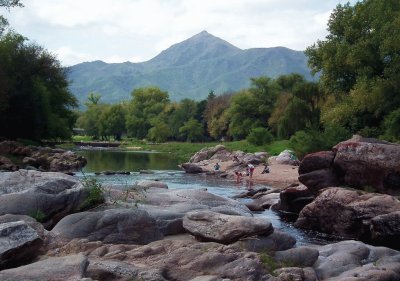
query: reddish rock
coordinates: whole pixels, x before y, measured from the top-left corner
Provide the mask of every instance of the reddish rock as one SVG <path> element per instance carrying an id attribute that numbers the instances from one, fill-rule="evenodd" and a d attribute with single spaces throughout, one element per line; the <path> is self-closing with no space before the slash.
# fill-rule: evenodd
<path id="1" fill-rule="evenodd" d="M 371 238 L 370 228 L 372 219 L 377 216 L 392 213 L 400 210 L 400 201 L 392 196 L 373 193 L 364 193 L 359 191 L 349 190 L 341 188 L 328 188 L 321 193 L 314 201 L 303 208 L 295 224 L 299 228 L 312 229 L 323 232 L 337 235 L 349 238 L 355 238 L 369 241 Z"/>
<path id="2" fill-rule="evenodd" d="M 317 195 L 321 189 L 341 185 L 342 181 L 340 177 L 330 168 L 326 169 L 322 169 L 313 171 L 308 173 L 302 174 L 299 177 L 299 181 L 303 184 L 308 187 L 308 188 L 313 194 Z"/>
<path id="3" fill-rule="evenodd" d="M 332 151 L 319 151 L 321 152 L 312 153 L 305 156 L 301 162 L 299 166 L 299 174 L 303 174 L 311 172 L 317 170 L 331 168 L 333 161 L 335 157 L 335 153 Z"/>
<path id="4" fill-rule="evenodd" d="M 332 149 L 336 154 L 334 161 L 334 167 L 344 172 L 343 178 L 345 183 L 350 186 L 358 188 L 367 186 L 374 188 L 379 192 L 391 194 L 400 194 L 400 145 L 393 144 L 372 139 L 352 139 L 338 144 Z"/>
<path id="5" fill-rule="evenodd" d="M 280 194 L 280 200 L 278 204 L 273 208 L 276 210 L 285 212 L 296 213 L 298 214 L 305 206 L 313 201 L 314 197 L 313 195 L 307 187 L 302 185 L 302 186 L 289 187 L 284 189 Z"/>

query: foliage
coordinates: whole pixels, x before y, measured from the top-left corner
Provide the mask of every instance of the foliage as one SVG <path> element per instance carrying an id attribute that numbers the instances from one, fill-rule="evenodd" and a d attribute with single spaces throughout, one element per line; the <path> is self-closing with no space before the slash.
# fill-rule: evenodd
<path id="1" fill-rule="evenodd" d="M 327 105 L 323 107 L 322 120 L 325 124 L 333 124 L 344 126 L 354 132 L 364 132 L 374 135 L 378 134 L 383 126 L 387 116 L 400 107 L 400 47 L 398 43 L 400 39 L 400 2 L 396 0 L 367 0 L 356 3 L 353 7 L 349 4 L 343 5 L 338 5 L 331 15 L 328 25 L 329 34 L 324 41 L 319 41 L 307 49 L 306 53 L 309 58 L 309 64 L 313 71 L 321 74 L 321 85 L 330 97 Z"/>
<path id="2" fill-rule="evenodd" d="M 171 130 L 169 126 L 159 118 L 155 118 L 150 122 L 153 127 L 149 129 L 147 137 L 148 137 L 148 139 L 159 143 L 162 142 L 166 141 L 171 135 Z"/>
<path id="3" fill-rule="evenodd" d="M 104 195 L 104 189 L 101 183 L 97 181 L 98 180 L 93 177 L 85 177 L 81 182 L 88 194 L 86 198 L 82 204 L 81 203 L 80 209 L 81 211 L 90 209 L 97 206 L 98 205 L 104 203 L 105 200 Z"/>
<path id="4" fill-rule="evenodd" d="M 384 130 L 385 128 L 384 134 L 384 138 L 389 140 L 391 141 L 400 140 L 400 108 L 392 112 L 385 118 L 384 123 Z"/>
<path id="5" fill-rule="evenodd" d="M 76 106 L 76 98 L 69 92 L 65 69 L 62 68 L 58 60 L 50 53 L 41 47 L 29 42 L 22 36 L 11 31 L 0 37 L 0 85 L 0 121 L 1 133 L 3 137 L 14 139 L 19 137 L 36 140 L 61 138 L 66 139 L 70 137 L 72 128 L 75 122 L 75 115 L 71 109 Z"/>
<path id="6" fill-rule="evenodd" d="M 150 120 L 156 117 L 164 110 L 165 106 L 169 101 L 168 93 L 163 91 L 156 87 L 149 87 L 147 88 L 141 88 L 135 89 L 132 93 L 132 100 L 129 105 L 128 110 L 128 114 L 126 118 L 126 124 L 127 130 L 129 135 L 141 139 L 147 137 L 148 131 L 151 127 Z"/>
<path id="7" fill-rule="evenodd" d="M 42 223 L 45 222 L 46 216 L 46 215 L 42 210 L 38 209 L 34 211 L 29 213 L 29 216 L 33 218 L 38 222 Z"/>
<path id="8" fill-rule="evenodd" d="M 342 127 L 336 126 L 333 125 L 325 128 L 324 132 L 315 129 L 311 129 L 304 131 L 299 131 L 294 134 L 290 139 L 290 145 L 294 150 L 297 156 L 301 159 L 307 154 L 310 153 L 325 150 L 329 150 L 336 144 L 341 141 L 348 139 L 350 135 L 348 131 Z"/>
<path id="9" fill-rule="evenodd" d="M 179 130 L 180 136 L 184 139 L 189 142 L 201 141 L 203 139 L 204 131 L 203 127 L 200 122 L 192 118 L 183 124 L 183 125 Z"/>
<path id="10" fill-rule="evenodd" d="M 261 127 L 257 127 L 259 128 L 253 128 L 250 133 L 247 137 L 246 139 L 249 143 L 254 144 L 259 146 L 267 144 L 270 144 L 273 140 L 273 136 L 269 130 L 265 128 Z"/>

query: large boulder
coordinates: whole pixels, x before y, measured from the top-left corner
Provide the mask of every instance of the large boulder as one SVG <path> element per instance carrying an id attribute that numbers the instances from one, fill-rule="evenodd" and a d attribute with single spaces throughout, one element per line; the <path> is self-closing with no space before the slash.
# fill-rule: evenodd
<path id="1" fill-rule="evenodd" d="M 358 241 L 343 241 L 337 243 L 316 247 L 319 251 L 319 257 L 317 261 L 313 266 L 320 280 L 329 280 L 333 281 L 346 280 L 366 280 L 383 281 L 400 280 L 400 252 L 388 248 L 371 246 Z"/>
<path id="2" fill-rule="evenodd" d="M 88 263 L 88 259 L 79 253 L 78 255 L 74 255 L 62 257 L 54 257 L 43 260 L 27 265 L 16 268 L 4 270 L 0 272 L 0 280 L 5 281 L 42 281 L 46 280 L 57 281 L 80 281 L 84 276 Z"/>
<path id="3" fill-rule="evenodd" d="M 48 172 L 42 172 L 30 170 L 21 170 L 14 172 L 6 172 L 0 173 L 0 215 L 7 214 L 16 214 L 33 216 L 46 224 L 46 226 L 52 226 L 63 217 L 74 212 L 79 211 L 88 194 L 87 190 L 85 189 L 80 181 L 73 177 L 62 173 Z"/>
<path id="4" fill-rule="evenodd" d="M 275 159 L 278 164 L 293 165 L 298 165 L 299 161 L 298 160 L 295 156 L 293 151 L 289 150 L 285 150 L 281 152 Z"/>
<path id="5" fill-rule="evenodd" d="M 226 148 L 222 145 L 217 145 L 217 146 L 209 148 L 204 148 L 199 151 L 192 156 L 189 161 L 189 163 L 196 163 L 201 162 L 201 161 L 210 159 L 214 154 L 220 151 L 226 151 Z"/>
<path id="6" fill-rule="evenodd" d="M 184 163 L 180 165 L 185 171 L 187 173 L 192 174 L 196 174 L 205 172 L 201 166 L 191 163 Z"/>
<path id="7" fill-rule="evenodd" d="M 95 212 L 83 212 L 70 215 L 64 218 L 50 231 L 56 236 L 62 240 L 71 240 L 77 238 L 84 238 L 90 241 L 101 241 L 105 243 L 124 244 L 146 244 L 164 237 L 158 228 L 154 219 L 145 211 L 133 208 L 134 209 L 112 209 Z"/>
<path id="8" fill-rule="evenodd" d="M 372 241 L 378 244 L 391 247 L 395 247 L 396 249 L 400 249 L 399 241 L 400 235 L 400 211 L 393 212 L 386 214 L 377 216 L 372 219 L 370 227 Z"/>
<path id="9" fill-rule="evenodd" d="M 211 241 L 226 244 L 231 244 L 242 238 L 255 235 L 269 235 L 274 231 L 271 223 L 263 218 L 245 217 L 239 216 L 225 215 L 209 211 L 194 211 L 186 214 L 183 220 L 183 227 L 200 241 Z"/>
<path id="10" fill-rule="evenodd" d="M 372 139 L 352 139 L 338 144 L 332 149 L 335 153 L 334 166 L 344 172 L 344 182 L 350 186 L 357 187 L 369 186 L 374 188 L 383 193 L 396 194 L 400 194 L 400 145 L 393 144 Z"/>
<path id="11" fill-rule="evenodd" d="M 380 194 L 368 193 L 340 188 L 328 188 L 322 192 L 314 201 L 302 209 L 295 224 L 299 228 L 312 229 L 349 238 L 355 238 L 369 241 L 372 239 L 371 234 L 371 220 L 377 216 L 392 213 L 400 210 L 400 201 L 393 196 Z"/>
<path id="12" fill-rule="evenodd" d="M 400 194 L 400 161 L 400 145 L 386 142 L 375 139 L 368 139 L 355 136 L 351 139 L 340 143 L 333 147 L 332 151 L 326 151 L 314 153 L 305 156 L 300 164 L 299 171 L 299 181 L 306 185 L 315 195 L 323 188 L 335 186 L 344 185 L 359 189 L 366 189 L 394 195 Z"/>
<path id="13" fill-rule="evenodd" d="M 265 236 L 266 235 L 260 235 L 256 236 L 246 239 L 237 241 L 236 243 L 240 248 L 245 249 L 249 251 L 261 253 L 269 252 L 282 251 L 287 250 L 295 246 L 296 242 L 296 239 L 287 233 L 274 229 L 273 233 L 269 235 Z"/>
<path id="14" fill-rule="evenodd" d="M 288 187 L 282 190 L 279 195 L 280 200 L 279 200 L 278 204 L 274 205 L 272 209 L 287 213 L 293 213 L 298 214 L 305 206 L 313 201 L 314 197 L 310 191 L 306 186 L 302 185 L 300 186 L 294 186 Z"/>
<path id="15" fill-rule="evenodd" d="M 8 222 L 0 223 L 0 270 L 7 268 L 14 267 L 29 262 L 38 255 L 38 251 L 43 243 L 43 241 L 37 232 L 24 221 L 14 221 Z"/>

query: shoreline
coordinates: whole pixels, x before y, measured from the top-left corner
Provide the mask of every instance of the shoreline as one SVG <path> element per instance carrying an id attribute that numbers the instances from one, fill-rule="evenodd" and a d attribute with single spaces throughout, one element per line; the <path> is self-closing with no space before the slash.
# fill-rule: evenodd
<path id="1" fill-rule="evenodd" d="M 290 185 L 295 184 L 299 185 L 300 183 L 298 179 L 298 166 L 279 164 L 273 158 L 268 160 L 270 172 L 269 173 L 261 174 L 264 168 L 264 165 L 255 165 L 255 168 L 252 179 L 248 176 L 244 176 L 240 179 L 240 183 L 246 181 L 250 183 L 255 183 L 268 185 L 272 187 L 279 188 L 284 188 Z M 219 174 L 227 173 L 227 178 L 232 179 L 236 179 L 234 172 L 236 168 L 232 166 L 235 165 L 235 162 L 231 160 L 221 161 L 223 160 L 204 160 L 194 164 L 201 167 L 205 172 L 205 174 L 214 175 L 218 175 L 214 169 L 214 164 L 219 163 L 220 167 Z M 240 169 L 240 171 L 245 171 L 245 169 Z"/>

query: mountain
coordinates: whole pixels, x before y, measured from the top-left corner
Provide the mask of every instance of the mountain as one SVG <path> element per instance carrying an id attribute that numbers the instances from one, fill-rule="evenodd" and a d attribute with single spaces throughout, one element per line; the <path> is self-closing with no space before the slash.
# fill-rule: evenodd
<path id="1" fill-rule="evenodd" d="M 113 63 L 109 64 L 101 61 L 86 62 L 75 65 L 69 68 L 68 77 L 70 81 L 70 90 L 78 99 L 81 104 L 85 101 L 90 92 L 100 93 L 103 102 L 113 103 L 131 98 L 130 94 L 134 88 L 153 86 L 157 86 L 164 90 L 168 91 L 171 100 L 179 100 L 186 98 L 197 100 L 204 99 L 212 89 L 217 95 L 229 91 L 235 91 L 249 87 L 251 77 L 267 76 L 275 78 L 282 74 L 299 73 L 304 75 L 306 79 L 312 79 L 307 63 L 307 59 L 303 52 L 282 47 L 268 48 L 256 48 L 243 50 L 234 46 L 228 42 L 212 35 L 205 31 L 202 32 L 161 52 L 160 54 L 148 61 L 140 63 Z"/>

